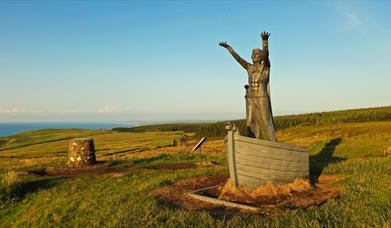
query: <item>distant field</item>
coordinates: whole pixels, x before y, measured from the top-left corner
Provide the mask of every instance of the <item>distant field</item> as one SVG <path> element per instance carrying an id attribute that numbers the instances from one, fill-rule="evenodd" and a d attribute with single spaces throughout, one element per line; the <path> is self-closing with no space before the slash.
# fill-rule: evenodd
<path id="1" fill-rule="evenodd" d="M 21 226 L 132 226 L 169 227 L 184 226 L 211 227 L 276 226 L 345 227 L 354 226 L 389 227 L 391 219 L 391 155 L 384 156 L 391 152 L 391 121 L 329 124 L 310 126 L 298 126 L 278 131 L 279 141 L 310 147 L 311 172 L 346 176 L 340 183 L 344 189 L 340 199 L 331 200 L 320 206 L 293 210 L 288 214 L 276 217 L 255 215 L 215 216 L 207 211 L 189 211 L 167 207 L 148 194 L 153 190 L 170 184 L 178 179 L 213 174 L 227 173 L 223 140 L 217 138 L 207 140 L 202 149 L 203 155 L 195 154 L 190 150 L 197 141 L 191 134 L 179 131 L 151 132 L 126 132 L 83 130 L 40 130 L 7 137 L 0 137 L 0 223 L 0 227 Z M 134 171 L 101 175 L 86 175 L 66 177 L 33 175 L 30 171 L 65 165 L 69 139 L 74 137 L 91 137 L 95 139 L 98 160 L 103 161 L 108 167 L 129 168 L 138 168 Z M 193 168 L 176 170 L 152 167 L 172 166 L 172 164 L 190 164 Z M 214 166 L 196 166 L 200 163 L 213 162 Z M 173 146 L 173 140 L 181 143 L 177 146 Z"/>
<path id="2" fill-rule="evenodd" d="M 0 169 L 31 166 L 37 164 L 44 164 L 49 161 L 54 162 L 64 162 L 66 158 L 69 144 L 69 139 L 81 137 L 91 137 L 94 139 L 96 152 L 98 157 L 107 157 L 114 158 L 134 151 L 149 150 L 172 145 L 174 139 L 179 139 L 184 137 L 182 132 L 156 132 L 134 133 L 118 133 L 110 131 L 88 130 L 71 130 L 73 129 L 53 130 L 43 130 L 33 131 L 7 137 L 0 137 L 2 144 L 0 147 Z"/>
<path id="3" fill-rule="evenodd" d="M 391 121 L 391 106 L 384 107 L 369 108 L 346 110 L 340 111 L 324 112 L 304 114 L 294 115 L 278 116 L 274 118 L 275 125 L 277 130 L 281 130 L 298 126 L 315 126 L 327 124 L 349 123 L 353 123 L 377 121 Z M 224 126 L 226 122 L 218 122 L 214 123 L 190 123 L 192 124 L 184 123 L 151 125 L 128 128 L 114 128 L 113 131 L 124 132 L 132 132 L 155 131 L 176 131 L 193 132 L 199 137 L 222 137 L 226 134 Z M 234 122 L 241 132 L 245 132 L 245 120 L 235 120 Z"/>

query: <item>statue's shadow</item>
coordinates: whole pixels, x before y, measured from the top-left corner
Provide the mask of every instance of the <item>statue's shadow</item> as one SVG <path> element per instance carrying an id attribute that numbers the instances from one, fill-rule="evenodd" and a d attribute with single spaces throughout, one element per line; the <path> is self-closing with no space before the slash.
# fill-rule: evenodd
<path id="1" fill-rule="evenodd" d="M 310 180 L 312 184 L 315 184 L 318 180 L 324 169 L 327 165 L 333 163 L 337 163 L 346 160 L 345 158 L 341 158 L 335 157 L 333 155 L 336 148 L 341 142 L 343 138 L 337 137 L 339 138 L 334 138 L 327 142 L 320 152 L 318 154 L 310 156 Z"/>

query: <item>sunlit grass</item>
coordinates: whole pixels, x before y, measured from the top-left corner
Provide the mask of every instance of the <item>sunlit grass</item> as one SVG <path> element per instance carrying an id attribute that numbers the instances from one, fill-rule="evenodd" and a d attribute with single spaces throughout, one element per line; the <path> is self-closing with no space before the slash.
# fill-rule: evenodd
<path id="1" fill-rule="evenodd" d="M 124 133 L 76 130 L 49 130 L 30 132 L 23 136 L 7 137 L 7 145 L 2 144 L 0 154 L 0 197 L 2 204 L 0 208 L 0 224 L 5 227 L 14 226 L 119 226 L 132 227 L 147 226 L 182 227 L 186 226 L 209 227 L 278 227 L 325 227 L 329 226 L 346 227 L 355 226 L 386 227 L 391 225 L 391 156 L 384 156 L 383 150 L 391 145 L 391 122 L 375 122 L 371 123 L 327 125 L 310 127 L 298 127 L 287 129 L 278 133 L 279 141 L 310 147 L 312 168 L 324 174 L 346 176 L 339 183 L 344 189 L 340 198 L 331 200 L 320 206 L 293 210 L 285 216 L 276 216 L 244 215 L 215 217 L 206 211 L 189 211 L 167 207 L 148 194 L 151 191 L 183 178 L 221 173 L 227 173 L 224 157 L 223 140 L 209 140 L 202 146 L 202 156 L 191 151 L 197 140 L 193 139 L 182 142 L 180 146 L 172 146 L 172 140 L 185 137 L 182 132 L 154 132 Z M 92 137 L 95 141 L 98 160 L 110 161 L 112 166 L 134 166 L 143 168 L 168 163 L 195 163 L 206 160 L 216 161 L 217 165 L 192 169 L 175 170 L 163 169 L 146 169 L 141 172 L 132 172 L 119 176 L 108 174 L 96 176 L 56 177 L 30 175 L 23 171 L 64 164 L 66 160 L 69 137 Z M 7 190 L 7 182 L 16 187 Z M 11 141 L 15 138 L 20 138 L 19 142 Z"/>
<path id="2" fill-rule="evenodd" d="M 388 148 L 391 144 L 391 121 L 385 121 L 383 122 L 371 122 L 363 123 L 341 124 L 314 126 L 300 127 L 290 128 L 279 132 L 278 135 L 279 140 L 288 143 L 310 147 L 313 154 L 318 153 L 325 143 L 333 139 L 340 138 L 341 142 L 335 147 L 334 156 L 348 158 L 371 156 L 384 156 L 384 150 Z"/>
<path id="3" fill-rule="evenodd" d="M 0 169 L 21 168 L 47 164 L 64 163 L 66 159 L 70 139 L 78 137 L 90 137 L 94 139 L 96 152 L 98 159 L 116 159 L 120 156 L 131 154 L 134 151 L 149 150 L 172 145 L 174 139 L 179 139 L 184 136 L 179 132 L 156 132 L 134 133 L 119 133 L 108 131 L 80 130 L 42 130 L 24 133 L 12 136 L 6 138 L 9 143 L 0 149 Z"/>

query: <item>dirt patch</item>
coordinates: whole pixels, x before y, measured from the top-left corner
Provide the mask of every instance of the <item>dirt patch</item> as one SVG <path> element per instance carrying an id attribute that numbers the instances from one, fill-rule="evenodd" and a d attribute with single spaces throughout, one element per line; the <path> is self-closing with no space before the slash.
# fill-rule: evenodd
<path id="1" fill-rule="evenodd" d="M 190 210 L 203 210 L 211 212 L 212 214 L 225 216 L 230 215 L 248 213 L 249 211 L 236 208 L 231 208 L 195 199 L 186 194 L 199 189 L 206 188 L 200 194 L 217 199 L 225 200 L 230 202 L 239 203 L 260 208 L 258 213 L 266 215 L 285 215 L 289 214 L 291 209 L 320 205 L 330 199 L 339 197 L 342 188 L 334 184 L 343 177 L 337 176 L 321 176 L 318 183 L 313 187 L 306 181 L 299 179 L 292 183 L 285 185 L 274 185 L 269 183 L 255 190 L 243 188 L 232 188 L 227 175 L 216 175 L 214 176 L 200 177 L 180 180 L 168 186 L 152 191 L 151 195 L 155 197 L 167 206 L 174 208 L 180 208 Z M 208 188 L 214 186 L 214 188 Z"/>
<path id="2" fill-rule="evenodd" d="M 208 176 L 192 178 L 181 180 L 176 181 L 171 185 L 161 188 L 155 190 L 150 193 L 151 196 L 155 197 L 162 203 L 166 206 L 174 209 L 179 208 L 190 210 L 203 210 L 208 211 L 217 216 L 224 216 L 228 214 L 236 214 L 240 210 L 235 208 L 229 208 L 214 204 L 208 203 L 203 201 L 195 200 L 186 194 L 194 190 L 217 185 L 222 186 L 228 179 L 228 175 L 215 175 L 213 176 Z M 210 192 L 212 193 L 218 193 L 217 192 Z"/>
<path id="3" fill-rule="evenodd" d="M 120 177 L 130 172 L 143 171 L 150 169 L 157 170 L 172 170 L 193 169 L 197 168 L 201 166 L 207 166 L 210 164 L 204 164 L 198 165 L 200 164 L 186 163 L 170 163 L 160 164 L 149 167 L 142 168 L 133 166 L 129 167 L 111 167 L 109 162 L 99 162 L 98 164 L 76 168 L 70 168 L 64 165 L 64 166 L 49 167 L 49 168 L 37 170 L 30 170 L 26 172 L 29 174 L 41 176 L 75 176 L 98 175 L 111 174 L 115 177 Z"/>
<path id="4" fill-rule="evenodd" d="M 30 174 L 42 176 L 84 176 L 88 175 L 92 176 L 97 175 L 111 174 L 115 177 L 119 177 L 125 175 L 126 173 L 144 170 L 136 167 L 113 167 L 97 164 L 98 165 L 93 165 L 80 168 L 69 168 L 65 166 L 51 167 L 44 169 L 27 171 Z"/>

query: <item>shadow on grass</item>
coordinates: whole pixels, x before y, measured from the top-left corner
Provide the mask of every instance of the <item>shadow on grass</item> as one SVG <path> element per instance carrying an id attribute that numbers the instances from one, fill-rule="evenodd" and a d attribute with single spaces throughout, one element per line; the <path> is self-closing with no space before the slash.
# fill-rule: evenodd
<path id="1" fill-rule="evenodd" d="M 125 167 L 133 165 L 133 161 L 131 160 L 109 160 L 111 161 L 106 161 L 108 162 L 108 166 L 111 167 Z"/>
<path id="2" fill-rule="evenodd" d="M 59 183 L 67 177 L 49 177 L 51 178 L 46 178 L 35 180 L 27 180 L 17 184 L 17 185 L 11 187 L 9 194 L 10 196 L 19 200 L 23 199 L 26 195 L 32 193 L 36 192 L 40 190 L 52 188 L 53 187 Z"/>
<path id="3" fill-rule="evenodd" d="M 310 179 L 312 184 L 315 184 L 318 180 L 319 177 L 322 173 L 324 169 L 328 164 L 340 162 L 346 160 L 345 158 L 341 158 L 335 157 L 333 155 L 336 148 L 341 142 L 343 138 L 337 137 L 339 138 L 334 138 L 327 142 L 320 152 L 318 154 L 310 156 Z"/>

